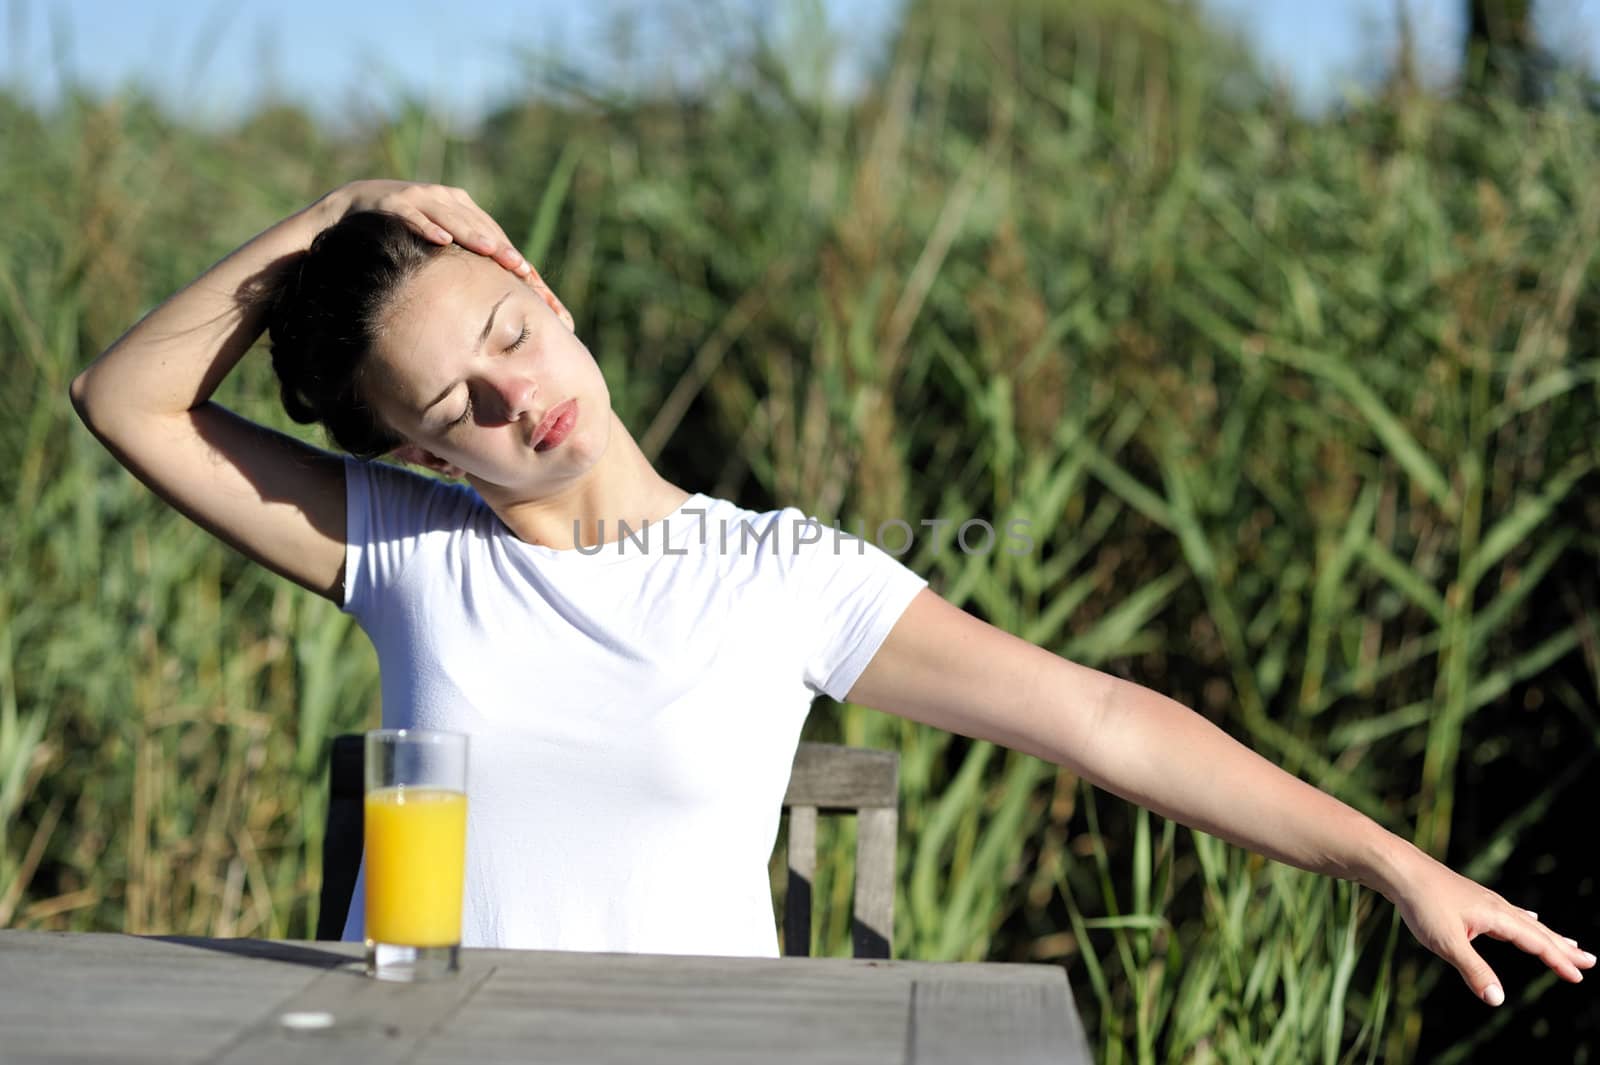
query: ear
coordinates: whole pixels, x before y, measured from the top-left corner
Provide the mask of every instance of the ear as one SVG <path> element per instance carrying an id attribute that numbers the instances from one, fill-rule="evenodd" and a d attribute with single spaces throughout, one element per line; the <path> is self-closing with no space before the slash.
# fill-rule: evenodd
<path id="1" fill-rule="evenodd" d="M 533 267 L 529 263 L 529 275 L 524 279 L 536 292 L 570 331 L 575 333 L 575 324 L 572 316 L 552 290 Z"/>
<path id="2" fill-rule="evenodd" d="M 464 471 L 421 447 L 408 443 L 393 449 L 389 455 L 405 463 L 433 470 L 453 479 L 462 479 L 465 475 Z"/>

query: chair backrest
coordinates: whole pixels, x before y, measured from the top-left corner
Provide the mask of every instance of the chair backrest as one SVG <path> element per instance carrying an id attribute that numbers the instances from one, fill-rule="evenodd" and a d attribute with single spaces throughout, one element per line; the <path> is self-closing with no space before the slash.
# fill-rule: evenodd
<path id="1" fill-rule="evenodd" d="M 852 930 L 853 955 L 859 958 L 892 957 L 898 790 L 898 757 L 896 752 L 808 742 L 799 743 L 783 807 L 789 815 L 784 933 L 786 956 L 809 955 L 816 855 L 816 829 L 818 813 L 857 814 L 858 823 Z M 328 813 L 323 846 L 323 872 L 317 933 L 318 940 L 340 939 L 359 870 L 363 841 L 364 739 L 359 733 L 336 736 L 331 753 Z"/>
<path id="2" fill-rule="evenodd" d="M 898 755 L 894 752 L 803 741 L 798 747 L 783 807 L 788 811 L 788 868 L 784 923 L 786 956 L 808 956 L 816 858 L 816 827 L 818 812 L 856 814 L 858 819 L 852 931 L 853 956 L 860 958 L 888 958 L 892 956 L 898 796 Z"/>

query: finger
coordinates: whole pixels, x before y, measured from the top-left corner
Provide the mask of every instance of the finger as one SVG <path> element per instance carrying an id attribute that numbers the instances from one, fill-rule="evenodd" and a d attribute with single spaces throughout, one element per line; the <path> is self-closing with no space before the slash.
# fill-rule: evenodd
<path id="1" fill-rule="evenodd" d="M 453 240 L 450 232 L 435 223 L 420 211 L 413 210 L 400 212 L 401 217 L 417 232 L 425 238 L 440 244 L 449 244 Z"/>
<path id="2" fill-rule="evenodd" d="M 1553 970 L 1572 982 L 1581 982 L 1582 974 L 1570 956 L 1570 951 L 1556 940 L 1555 936 L 1539 926 L 1531 926 L 1525 922 L 1513 920 L 1503 911 L 1498 911 L 1482 930 L 1493 938 L 1512 943 L 1528 953 L 1537 956 Z"/>
<path id="3" fill-rule="evenodd" d="M 457 243 L 474 252 L 491 257 L 509 269 L 517 269 L 524 261 L 497 224 L 485 213 L 475 208 L 440 210 L 441 220 L 452 233 Z"/>
<path id="4" fill-rule="evenodd" d="M 525 259 L 499 225 L 486 212 L 476 211 L 481 217 L 480 222 L 494 247 L 490 254 L 507 269 L 520 273 L 527 264 Z"/>
<path id="5" fill-rule="evenodd" d="M 1569 937 L 1559 936 L 1560 941 L 1565 945 L 1564 949 L 1569 952 L 1575 965 L 1580 968 L 1592 968 L 1596 963 L 1596 957 L 1593 953 L 1583 950 L 1575 940 Z"/>
<path id="6" fill-rule="evenodd" d="M 1576 964 L 1583 967 L 1592 967 L 1595 963 L 1595 956 L 1580 949 L 1577 941 L 1571 937 L 1563 936 L 1557 937 L 1566 944 L 1576 953 L 1577 959 Z M 1535 921 L 1539 920 L 1536 911 L 1524 910 L 1528 917 Z"/>
<path id="7" fill-rule="evenodd" d="M 451 192 L 460 205 L 464 216 L 479 238 L 483 247 L 474 249 L 494 257 L 510 269 L 517 269 L 525 261 L 508 236 L 491 215 L 475 203 L 465 189 L 453 188 Z"/>
<path id="8" fill-rule="evenodd" d="M 456 243 L 472 251 L 485 254 L 492 250 L 494 246 L 493 237 L 485 231 L 481 224 L 464 210 L 448 208 L 439 208 L 432 212 L 432 216 L 445 228 L 450 231 Z"/>
<path id="9" fill-rule="evenodd" d="M 1552 936 L 1556 937 L 1569 948 L 1573 958 L 1573 963 L 1580 968 L 1591 968 L 1595 965 L 1597 960 L 1595 955 L 1581 949 L 1579 943 L 1573 938 L 1560 935 L 1551 931 Z"/>
<path id="10" fill-rule="evenodd" d="M 517 250 L 509 244 L 505 244 L 486 254 L 499 264 L 519 277 L 525 279 L 530 276 L 531 267 Z"/>
<path id="11" fill-rule="evenodd" d="M 439 204 L 440 212 L 449 215 L 462 230 L 457 236 L 458 241 L 466 235 L 468 246 L 476 245 L 489 247 L 503 244 L 509 247 L 510 241 L 493 217 L 476 204 L 464 189 L 453 187 L 444 187 L 448 199 Z"/>
<path id="12" fill-rule="evenodd" d="M 1596 963 L 1596 957 L 1591 953 L 1582 950 L 1576 940 L 1570 937 L 1562 936 L 1545 926 L 1537 922 L 1536 917 L 1531 911 L 1524 911 L 1534 918 L 1537 926 L 1540 931 L 1548 933 L 1553 941 L 1558 941 L 1558 949 L 1565 952 L 1573 966 L 1579 969 L 1592 968 Z M 1564 948 L 1559 944 L 1565 944 Z"/>
<path id="13" fill-rule="evenodd" d="M 515 247 L 507 241 L 492 253 L 492 257 L 504 267 L 522 276 L 526 276 L 525 270 L 529 267 L 525 259 Z"/>
<path id="14" fill-rule="evenodd" d="M 1455 961 L 1458 971 L 1471 991 L 1482 1001 L 1493 1007 L 1497 1007 L 1503 1004 L 1505 998 L 1502 986 L 1491 968 L 1469 945 L 1463 944 L 1457 952 L 1458 960 Z"/>
<path id="15" fill-rule="evenodd" d="M 520 277 L 527 278 L 531 273 L 531 267 L 490 215 L 475 206 L 465 194 L 455 195 L 460 190 L 445 190 L 452 193 L 452 199 L 459 201 L 459 206 L 446 203 L 430 202 L 427 207 L 429 217 L 457 244 L 466 249 L 491 258 Z"/>

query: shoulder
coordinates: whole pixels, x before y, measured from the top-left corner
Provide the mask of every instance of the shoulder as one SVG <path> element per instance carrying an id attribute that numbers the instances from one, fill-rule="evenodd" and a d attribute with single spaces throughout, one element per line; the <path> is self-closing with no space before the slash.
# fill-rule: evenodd
<path id="1" fill-rule="evenodd" d="M 450 482 L 379 460 L 363 460 L 345 456 L 347 495 L 351 522 L 364 521 L 371 533 L 380 535 L 419 534 L 430 531 L 461 531 L 483 520 L 485 514 L 493 515 L 490 509 L 471 486 Z"/>

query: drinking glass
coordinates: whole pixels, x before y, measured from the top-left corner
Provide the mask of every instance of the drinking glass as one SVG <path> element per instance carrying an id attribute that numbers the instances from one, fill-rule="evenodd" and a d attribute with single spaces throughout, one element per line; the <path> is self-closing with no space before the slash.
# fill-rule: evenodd
<path id="1" fill-rule="evenodd" d="M 365 937 L 368 975 L 384 980 L 415 981 L 434 979 L 458 971 L 465 869 L 467 736 L 461 733 L 413 729 L 377 729 L 365 733 L 364 767 Z"/>

